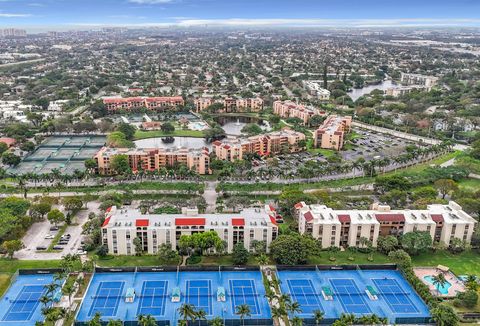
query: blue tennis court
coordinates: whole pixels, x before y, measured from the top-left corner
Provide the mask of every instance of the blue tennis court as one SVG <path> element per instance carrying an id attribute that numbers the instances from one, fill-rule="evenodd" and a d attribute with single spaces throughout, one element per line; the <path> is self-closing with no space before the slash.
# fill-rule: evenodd
<path id="1" fill-rule="evenodd" d="M 301 306 L 303 313 L 313 313 L 313 311 L 318 310 L 324 311 L 322 306 L 315 291 L 311 280 L 305 279 L 288 279 L 287 282 L 292 298 L 294 302 L 298 302 Z"/>
<path id="2" fill-rule="evenodd" d="M 212 296 L 211 285 L 211 280 L 187 280 L 186 286 L 187 296 L 187 302 L 193 305 L 198 309 L 201 309 L 205 311 L 207 315 L 211 315 L 212 311 L 211 307 L 212 305 L 211 300 Z"/>
<path id="3" fill-rule="evenodd" d="M 118 281 L 106 281 L 100 283 L 94 296 L 94 300 L 89 312 L 89 316 L 91 316 L 98 312 L 100 313 L 102 317 L 111 317 L 115 316 L 122 297 L 122 294 L 124 286 L 124 282 Z"/>
<path id="4" fill-rule="evenodd" d="M 364 299 L 364 294 L 361 293 L 353 280 L 354 279 L 330 279 L 334 292 L 339 299 L 346 313 L 362 314 L 366 314 L 371 313 L 371 311 Z"/>
<path id="5" fill-rule="evenodd" d="M 3 317 L 3 321 L 26 321 L 30 320 L 37 307 L 39 303 L 39 299 L 43 296 L 46 291 L 43 285 L 24 285 L 21 291 L 13 301 L 5 316 Z"/>
<path id="6" fill-rule="evenodd" d="M 165 309 L 165 303 L 167 294 L 168 282 L 163 280 L 161 281 L 145 281 L 143 284 L 141 293 L 139 306 L 137 311 L 137 315 L 143 314 L 147 315 L 149 314 L 153 316 L 163 316 Z"/>
<path id="7" fill-rule="evenodd" d="M 245 279 L 241 280 L 235 279 L 229 281 L 232 300 L 232 308 L 235 313 L 237 306 L 245 304 L 249 306 L 251 315 L 259 315 L 259 309 L 257 299 L 258 294 L 256 290 L 254 281 L 250 279 Z"/>
<path id="8" fill-rule="evenodd" d="M 408 293 L 404 292 L 396 280 L 391 278 L 385 278 L 383 279 L 372 279 L 379 293 L 387 301 L 389 308 L 395 313 L 417 313 L 419 312 L 408 296 Z"/>

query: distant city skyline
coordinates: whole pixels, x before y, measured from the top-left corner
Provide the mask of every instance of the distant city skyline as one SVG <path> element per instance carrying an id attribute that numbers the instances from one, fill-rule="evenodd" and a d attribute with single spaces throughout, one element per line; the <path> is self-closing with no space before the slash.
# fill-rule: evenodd
<path id="1" fill-rule="evenodd" d="M 458 0 L 454 1 L 444 0 L 337 0 L 333 1 L 320 0 L 164 0 L 0 0 L 0 28 L 15 27 L 30 30 L 42 30 L 83 29 L 115 26 L 134 27 L 159 27 L 234 26 L 249 27 L 257 26 L 264 27 L 366 27 L 480 27 L 480 1 L 470 0 Z"/>

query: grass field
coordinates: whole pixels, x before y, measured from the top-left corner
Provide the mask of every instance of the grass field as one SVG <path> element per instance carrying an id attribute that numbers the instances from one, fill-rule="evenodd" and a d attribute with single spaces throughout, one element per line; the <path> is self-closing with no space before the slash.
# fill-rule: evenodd
<path id="1" fill-rule="evenodd" d="M 154 255 L 144 255 L 142 256 L 108 256 L 101 258 L 96 262 L 98 266 L 105 267 L 117 267 L 138 266 L 157 266 L 161 264 L 158 257 Z M 175 265 L 179 262 L 171 262 L 167 265 Z"/>
<path id="2" fill-rule="evenodd" d="M 332 253 L 325 251 L 321 252 L 320 255 L 314 256 L 309 257 L 308 263 L 311 264 L 325 265 L 336 264 L 340 265 L 343 264 L 377 264 L 390 263 L 390 261 L 386 255 L 379 253 L 372 253 L 373 260 L 371 261 L 368 260 L 369 254 L 362 253 L 358 252 L 352 252 L 347 250 L 347 251 Z M 335 257 L 335 261 L 330 261 L 330 257 Z M 354 258 L 352 260 L 348 258 Z"/>
<path id="3" fill-rule="evenodd" d="M 477 251 L 468 251 L 458 254 L 453 254 L 447 251 L 438 251 L 434 253 L 425 253 L 411 258 L 415 266 L 436 266 L 440 264 L 447 266 L 457 275 L 472 274 L 480 276 L 480 255 Z"/>
<path id="4" fill-rule="evenodd" d="M 160 130 L 146 131 L 137 130 L 134 136 L 134 140 L 137 140 L 157 137 L 174 136 L 178 136 L 193 137 L 200 138 L 204 137 L 204 133 L 201 131 L 193 130 L 189 130 L 177 129 L 172 133 L 164 133 L 164 132 Z"/>
<path id="5" fill-rule="evenodd" d="M 19 269 L 52 268 L 56 268 L 60 267 L 60 260 L 42 261 L 15 260 L 0 258 L 0 296 L 2 296 L 5 290 L 9 287 L 11 278 L 15 272 Z"/>

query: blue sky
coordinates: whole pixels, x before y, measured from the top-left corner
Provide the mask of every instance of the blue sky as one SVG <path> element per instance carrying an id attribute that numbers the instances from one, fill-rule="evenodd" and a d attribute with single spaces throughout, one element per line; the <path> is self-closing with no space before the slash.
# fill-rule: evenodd
<path id="1" fill-rule="evenodd" d="M 50 28 L 54 29 L 112 26 L 215 26 L 298 26 L 313 27 L 337 26 L 346 27 L 419 26 L 480 26 L 480 0 L 299 0 L 0 0 L 0 27 Z"/>

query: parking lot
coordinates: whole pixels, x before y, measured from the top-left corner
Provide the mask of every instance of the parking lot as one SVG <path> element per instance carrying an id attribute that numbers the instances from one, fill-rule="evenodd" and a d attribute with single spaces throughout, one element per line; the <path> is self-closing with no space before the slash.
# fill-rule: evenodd
<path id="1" fill-rule="evenodd" d="M 47 251 L 52 242 L 53 238 L 57 235 L 59 231 L 52 229 L 53 225 L 47 220 L 33 224 L 25 235 L 22 240 L 25 247 L 21 250 L 15 253 L 15 258 L 19 259 L 30 260 L 59 259 L 64 255 L 81 253 L 82 231 L 82 225 L 87 221 L 89 212 L 98 212 L 99 202 L 89 202 L 86 210 L 81 210 L 76 216 L 73 222 L 73 224 L 67 227 L 64 233 L 64 237 L 60 239 L 56 249 L 59 250 Z"/>
<path id="2" fill-rule="evenodd" d="M 411 145 L 418 145 L 417 143 L 390 135 L 363 129 L 355 128 L 353 131 L 353 136 L 351 140 L 346 141 L 344 148 L 338 152 L 331 150 L 315 150 L 311 152 L 303 152 L 280 155 L 276 156 L 278 166 L 273 168 L 289 172 L 293 175 L 304 165 L 314 163 L 321 165 L 328 165 L 329 158 L 338 154 L 345 161 L 351 162 L 363 157 L 367 161 L 374 159 L 380 159 L 385 157 L 392 158 L 406 152 L 406 146 Z M 267 159 L 254 160 L 254 170 L 257 171 L 263 169 L 267 166 Z M 267 175 L 264 179 L 269 179 Z"/>

